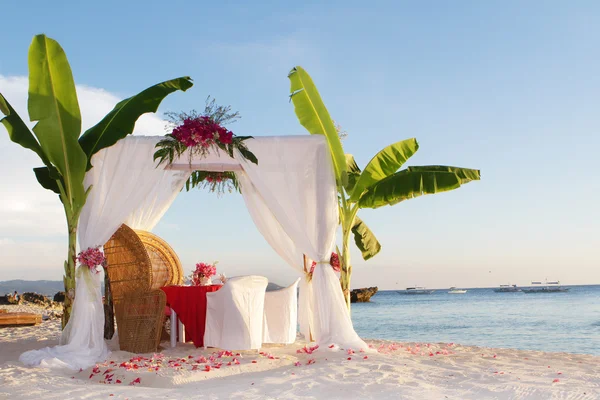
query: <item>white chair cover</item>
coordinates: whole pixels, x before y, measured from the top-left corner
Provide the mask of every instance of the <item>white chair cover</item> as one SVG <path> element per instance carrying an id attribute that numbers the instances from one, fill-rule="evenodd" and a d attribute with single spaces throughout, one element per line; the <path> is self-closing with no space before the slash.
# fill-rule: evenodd
<path id="1" fill-rule="evenodd" d="M 273 291 L 266 292 L 265 297 L 264 313 L 263 336 L 263 343 L 269 343 L 288 344 L 295 343 L 298 323 L 298 285 L 301 279 L 299 277 L 293 284 L 288 287 Z"/>
<path id="2" fill-rule="evenodd" d="M 242 350 L 259 349 L 262 344 L 263 320 L 265 292 L 268 282 L 267 278 L 259 276 L 242 276 L 228 279 L 221 289 L 215 292 L 207 293 L 206 328 L 204 338 L 204 347 L 215 347 L 228 350 Z"/>

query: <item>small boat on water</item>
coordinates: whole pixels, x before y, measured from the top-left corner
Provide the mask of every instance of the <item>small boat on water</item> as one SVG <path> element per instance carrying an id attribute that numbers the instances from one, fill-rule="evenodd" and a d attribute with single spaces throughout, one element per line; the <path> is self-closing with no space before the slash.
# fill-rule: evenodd
<path id="1" fill-rule="evenodd" d="M 451 287 L 448 292 L 450 294 L 464 294 L 468 291 L 465 289 L 459 289 L 455 287 Z"/>
<path id="2" fill-rule="evenodd" d="M 524 288 L 521 290 L 525 293 L 561 293 L 568 292 L 571 288 L 565 288 L 561 286 L 559 281 L 555 281 L 545 282 L 545 286 L 536 286 L 538 285 L 542 285 L 542 282 L 538 281 L 530 282 L 533 286 L 528 288 Z"/>
<path id="3" fill-rule="evenodd" d="M 520 292 L 522 291 L 521 288 L 518 288 L 517 285 L 500 285 L 500 287 L 495 289 L 494 288 L 494 292 L 501 293 L 509 293 Z"/>
<path id="4" fill-rule="evenodd" d="M 435 290 L 430 290 L 423 287 L 410 287 L 403 291 L 398 291 L 399 294 L 416 295 L 420 295 L 431 294 L 435 292 Z"/>

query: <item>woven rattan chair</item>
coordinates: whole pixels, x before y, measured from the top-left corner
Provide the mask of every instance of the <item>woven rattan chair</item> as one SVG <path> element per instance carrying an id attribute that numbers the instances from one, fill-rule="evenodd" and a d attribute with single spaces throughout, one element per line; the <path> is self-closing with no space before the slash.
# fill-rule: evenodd
<path id="1" fill-rule="evenodd" d="M 178 258 L 171 248 L 162 240 L 149 232 L 135 231 L 123 224 L 119 229 L 103 247 L 107 260 L 107 270 L 117 323 L 120 349 L 137 353 L 144 353 L 156 351 L 159 345 L 165 316 L 166 296 L 160 287 L 174 283 L 180 283 L 182 279 L 181 265 Z"/>
<path id="2" fill-rule="evenodd" d="M 151 262 L 152 270 L 152 289 L 158 289 L 164 286 L 171 285 L 181 285 L 184 279 L 182 266 L 180 261 L 173 249 L 163 240 L 159 237 L 152 233 L 147 231 L 135 230 L 136 233 L 145 247 Z"/>

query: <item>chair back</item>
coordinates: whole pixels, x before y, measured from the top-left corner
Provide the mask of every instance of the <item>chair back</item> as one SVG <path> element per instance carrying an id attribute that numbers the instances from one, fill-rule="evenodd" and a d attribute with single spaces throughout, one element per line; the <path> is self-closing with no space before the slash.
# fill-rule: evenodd
<path id="1" fill-rule="evenodd" d="M 301 278 L 298 278 L 291 286 L 273 291 L 266 292 L 265 296 L 264 311 L 263 338 L 263 343 L 272 343 L 285 344 L 294 343 L 297 335 L 298 313 L 298 285 Z"/>
<path id="2" fill-rule="evenodd" d="M 126 296 L 131 294 L 148 292 L 152 286 L 152 264 L 145 247 L 139 236 L 130 228 L 124 223 L 113 235 L 104 246 L 104 251 L 107 261 L 107 266 L 106 270 L 110 283 L 113 300 L 116 304 Z"/>
<path id="3" fill-rule="evenodd" d="M 204 338 L 204 345 L 230 350 L 242 350 L 259 349 L 262 344 L 264 305 L 265 293 L 268 282 L 267 278 L 259 276 L 242 276 L 228 279 L 221 289 L 215 292 L 207 293 L 207 311 L 206 328 Z"/>
<path id="4" fill-rule="evenodd" d="M 184 279 L 182 265 L 177 255 L 171 247 L 162 239 L 156 235 L 150 232 L 139 230 L 135 230 L 145 248 L 151 262 L 152 274 L 152 278 L 151 289 L 157 289 L 169 285 L 178 285 L 182 284 Z"/>

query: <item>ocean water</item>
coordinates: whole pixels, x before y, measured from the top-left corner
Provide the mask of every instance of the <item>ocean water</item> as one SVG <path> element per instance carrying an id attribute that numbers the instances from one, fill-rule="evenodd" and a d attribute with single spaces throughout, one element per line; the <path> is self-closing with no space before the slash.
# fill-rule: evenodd
<path id="1" fill-rule="evenodd" d="M 572 288 L 566 293 L 527 294 L 523 293 L 496 293 L 491 289 L 469 289 L 466 294 L 448 294 L 447 290 L 438 290 L 430 295 L 402 295 L 394 291 L 381 291 L 371 298 L 371 303 L 352 303 L 352 318 L 355 329 L 361 337 L 402 341 L 431 342 L 452 342 L 467 345 L 600 355 L 600 285 L 584 286 L 563 286 Z"/>

